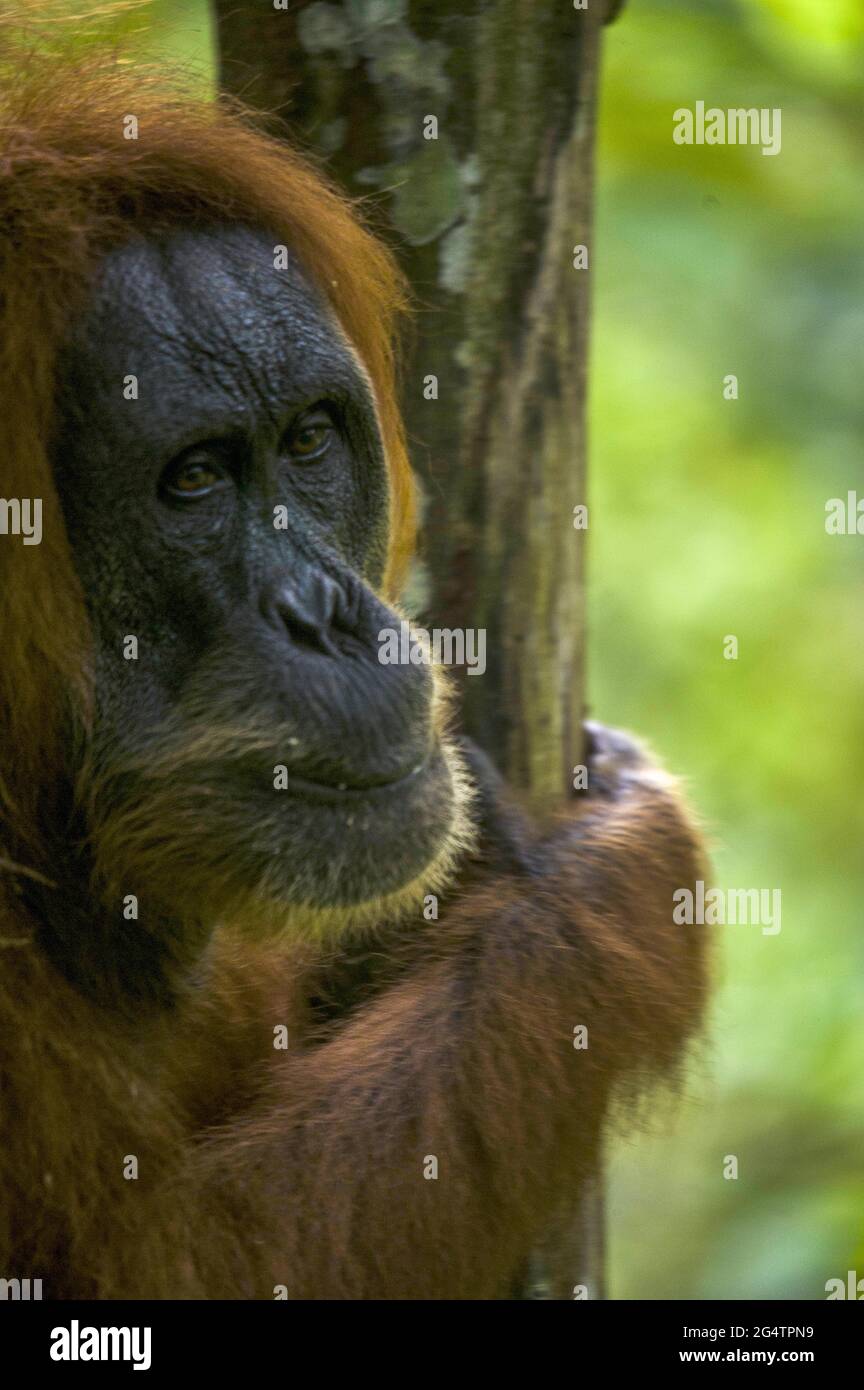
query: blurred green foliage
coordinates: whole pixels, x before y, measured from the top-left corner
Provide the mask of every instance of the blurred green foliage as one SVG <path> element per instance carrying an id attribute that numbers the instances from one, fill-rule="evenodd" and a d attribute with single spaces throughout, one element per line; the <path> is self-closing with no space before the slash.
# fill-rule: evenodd
<path id="1" fill-rule="evenodd" d="M 613 1297 L 824 1298 L 824 1281 L 864 1262 L 864 536 L 828 536 L 824 502 L 855 488 L 864 497 L 862 355 L 864 333 L 864 8 L 857 0 L 633 0 L 606 36 L 599 151 L 591 397 L 590 694 L 597 717 L 644 732 L 671 768 L 683 774 L 713 838 L 718 885 L 782 888 L 782 931 L 770 937 L 755 926 L 714 927 L 720 980 L 710 1045 L 671 1126 L 664 1110 L 664 1133 L 618 1147 L 612 1166 L 610 1272 Z M 782 108 L 782 151 L 772 159 L 755 147 L 674 145 L 671 113 L 700 99 L 708 106 Z M 724 635 L 739 638 L 738 661 L 723 660 Z M 739 400 L 723 399 L 723 377 L 739 377 Z M 726 1154 L 738 1155 L 739 1178 L 723 1180 Z"/>
<path id="2" fill-rule="evenodd" d="M 713 837 L 718 885 L 782 889 L 782 931 L 771 937 L 755 926 L 715 927 L 719 987 L 709 1044 L 679 1106 L 661 1108 L 648 1136 L 616 1145 L 610 1166 L 610 1282 L 616 1298 L 823 1298 L 826 1279 L 864 1268 L 864 594 L 864 537 L 825 534 L 825 501 L 855 488 L 863 495 L 861 354 L 864 330 L 864 5 L 854 0 L 633 0 L 606 36 L 598 166 L 597 226 L 592 251 L 595 303 L 591 388 L 590 690 L 596 716 L 644 733 L 671 768 L 683 775 Z M 82 44 L 120 36 L 141 55 L 178 61 L 206 85 L 213 83 L 213 37 L 205 0 L 157 0 L 124 14 L 108 4 L 104 22 L 81 32 Z M 672 112 L 700 100 L 717 107 L 781 107 L 783 151 L 772 159 L 753 147 L 674 145 Z M 723 399 L 723 377 L 739 377 L 739 400 Z M 739 1179 L 723 1179 L 724 1156 L 738 1156 Z M 738 660 L 722 657 L 726 633 L 739 638 Z M 70 12 L 71 0 L 40 0 L 38 9 Z"/>

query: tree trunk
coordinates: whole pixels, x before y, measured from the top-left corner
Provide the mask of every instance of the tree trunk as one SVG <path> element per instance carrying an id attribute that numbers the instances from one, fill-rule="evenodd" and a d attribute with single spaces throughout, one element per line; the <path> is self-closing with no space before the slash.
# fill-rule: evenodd
<path id="1" fill-rule="evenodd" d="M 601 23 L 618 5 L 604 0 L 540 2 L 533 0 L 282 0 L 215 0 L 223 88 L 285 120 L 351 194 L 372 195 L 413 287 L 418 310 L 416 335 L 404 379 L 403 402 L 415 466 L 424 485 L 423 568 L 413 594 L 435 627 L 486 630 L 486 674 L 460 673 L 464 728 L 539 809 L 562 797 L 581 758 L 584 635 L 583 532 L 574 509 L 585 503 L 585 405 L 594 128 Z M 520 1296 L 571 1297 L 578 1282 L 602 1296 L 602 1203 L 595 1192 L 577 1222 L 565 1220 L 527 1272 Z"/>

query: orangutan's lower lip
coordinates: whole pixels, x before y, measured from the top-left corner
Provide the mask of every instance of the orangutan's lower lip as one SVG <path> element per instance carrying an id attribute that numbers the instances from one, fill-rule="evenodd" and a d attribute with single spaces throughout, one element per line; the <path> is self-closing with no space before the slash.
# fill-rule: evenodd
<path id="1" fill-rule="evenodd" d="M 327 802 L 338 802 L 347 799 L 367 799 L 384 798 L 393 793 L 408 788 L 410 784 L 432 768 L 433 764 L 440 758 L 440 753 L 436 752 L 417 763 L 407 772 L 391 779 L 379 780 L 362 785 L 346 783 L 327 783 L 288 775 L 280 785 L 280 790 L 291 792 L 308 799 Z"/>

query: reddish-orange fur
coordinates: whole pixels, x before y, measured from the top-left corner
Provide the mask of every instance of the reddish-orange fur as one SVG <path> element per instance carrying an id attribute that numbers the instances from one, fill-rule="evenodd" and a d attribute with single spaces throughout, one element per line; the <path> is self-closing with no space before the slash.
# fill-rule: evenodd
<path id="1" fill-rule="evenodd" d="M 79 994 L 38 949 L 38 923 L 22 903 L 21 884 L 51 870 L 42 848 L 50 838 L 51 790 L 68 710 L 85 729 L 91 697 L 87 629 L 46 458 L 56 349 L 100 252 L 134 228 L 214 216 L 256 222 L 293 247 L 325 289 L 375 383 L 394 485 L 391 582 L 395 584 L 411 542 L 411 491 L 393 392 L 391 330 L 402 287 L 389 256 L 299 157 L 217 111 L 169 99 L 125 74 L 99 70 L 65 79 L 28 79 L 6 97 L 0 158 L 4 408 L 0 495 L 43 497 L 45 542 L 29 551 L 3 537 L 0 645 L 0 988 L 0 1277 L 42 1277 L 46 1297 L 271 1297 L 280 1285 L 293 1297 L 480 1297 L 506 1295 L 528 1252 L 594 1168 L 601 1131 L 613 1096 L 673 1068 L 700 1018 L 705 988 L 700 935 L 672 925 L 672 893 L 700 873 L 700 844 L 674 794 L 648 775 L 551 836 L 542 876 L 523 880 L 474 873 L 452 892 L 439 923 L 409 923 L 376 946 L 389 963 L 367 998 L 322 1027 L 321 1000 L 338 965 L 311 945 L 252 944 L 217 926 L 171 1008 L 114 1009 Z M 125 113 L 139 117 L 140 142 L 122 140 Z M 573 1028 L 588 1026 L 589 1049 L 573 1050 Z M 438 1157 L 438 1180 L 424 1179 L 424 1160 Z M 279 1025 L 288 1028 L 288 1051 L 272 1046 Z M 138 1180 L 123 1177 L 129 1155 L 138 1158 Z"/>

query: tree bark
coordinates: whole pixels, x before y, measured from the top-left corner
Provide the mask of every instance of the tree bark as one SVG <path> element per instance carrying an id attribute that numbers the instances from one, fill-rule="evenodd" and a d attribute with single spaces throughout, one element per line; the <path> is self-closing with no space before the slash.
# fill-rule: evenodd
<path id="1" fill-rule="evenodd" d="M 582 756 L 584 629 L 584 529 L 576 529 L 574 509 L 585 503 L 585 407 L 590 270 L 593 163 L 600 29 L 616 0 L 588 0 L 584 10 L 567 0 L 337 0 L 215 0 L 222 88 L 285 121 L 351 194 L 374 195 L 374 208 L 410 279 L 418 308 L 416 332 L 404 380 L 403 401 L 414 462 L 425 489 L 421 567 L 412 598 L 436 627 L 486 630 L 486 675 L 459 674 L 463 726 L 539 809 L 562 797 Z M 570 1297 L 575 1283 L 590 1283 L 592 1296 L 602 1296 L 602 1202 L 594 1193 L 577 1223 L 565 1219 L 525 1276 L 520 1296 Z"/>

